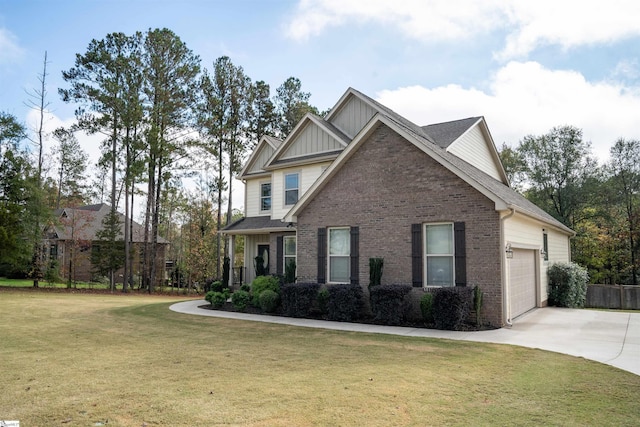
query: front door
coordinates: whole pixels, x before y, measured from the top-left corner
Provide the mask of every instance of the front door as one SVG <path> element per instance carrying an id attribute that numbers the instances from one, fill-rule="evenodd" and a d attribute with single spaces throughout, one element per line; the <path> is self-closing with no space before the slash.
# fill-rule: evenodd
<path id="1" fill-rule="evenodd" d="M 269 274 L 269 244 L 258 244 L 258 250 L 257 252 L 258 256 L 262 257 L 263 260 L 264 274 L 267 275 Z M 256 265 L 256 269 L 257 273 L 260 270 L 260 266 Z"/>

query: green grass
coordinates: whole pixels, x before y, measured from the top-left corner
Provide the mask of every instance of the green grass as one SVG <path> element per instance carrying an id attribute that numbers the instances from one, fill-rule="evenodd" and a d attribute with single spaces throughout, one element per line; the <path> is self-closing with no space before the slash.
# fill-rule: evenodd
<path id="1" fill-rule="evenodd" d="M 0 276 L 0 288 L 33 288 L 33 279 L 8 279 Z M 76 282 L 72 284 L 72 289 L 87 290 L 94 290 L 98 291 L 103 290 L 109 290 L 109 283 L 91 282 Z M 68 289 L 68 285 L 67 282 L 48 282 L 42 279 L 39 283 L 39 288 L 46 289 Z M 181 289 L 169 287 L 156 287 L 156 293 L 183 293 L 188 292 L 186 288 Z M 116 284 L 116 290 L 121 291 L 122 289 L 122 284 Z M 190 290 L 191 294 L 195 292 L 194 290 Z"/>
<path id="2" fill-rule="evenodd" d="M 0 383 L 2 387 L 0 419 L 14 419 L 26 426 L 60 425 L 89 427 L 98 423 L 111 426 L 207 426 L 230 425 L 271 426 L 526 425 L 591 425 L 634 426 L 640 424 L 640 377 L 596 362 L 553 353 L 510 346 L 322 330 L 185 315 L 168 311 L 168 306 L 179 298 L 164 296 L 67 294 L 0 289 Z"/>

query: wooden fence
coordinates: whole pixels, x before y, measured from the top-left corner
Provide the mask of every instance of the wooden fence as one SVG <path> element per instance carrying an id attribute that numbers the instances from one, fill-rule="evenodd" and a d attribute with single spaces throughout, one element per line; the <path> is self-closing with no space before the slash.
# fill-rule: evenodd
<path id="1" fill-rule="evenodd" d="M 595 285 L 588 285 L 585 307 L 596 308 L 621 309 L 631 309 L 640 310 L 640 286 L 626 285 Z"/>

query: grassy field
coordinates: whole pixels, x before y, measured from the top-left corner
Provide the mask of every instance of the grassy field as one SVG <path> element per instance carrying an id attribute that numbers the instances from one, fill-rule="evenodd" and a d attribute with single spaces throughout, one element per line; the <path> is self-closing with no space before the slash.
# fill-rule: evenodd
<path id="1" fill-rule="evenodd" d="M 509 346 L 321 330 L 184 315 L 168 311 L 169 305 L 179 297 L 128 295 L 92 295 L 4 289 L 0 291 L 0 386 L 0 420 L 20 420 L 22 426 L 208 426 L 231 425 L 267 426 L 540 425 L 586 425 L 637 426 L 640 422 L 640 377 L 603 364 L 553 353 Z"/>
<path id="2" fill-rule="evenodd" d="M 0 276 L 0 288 L 4 287 L 15 288 L 33 288 L 33 279 L 8 279 Z M 76 282 L 72 284 L 72 289 L 82 290 L 109 291 L 109 283 L 87 282 Z M 164 286 L 162 287 L 156 287 L 155 293 L 162 293 L 175 294 L 179 293 L 184 294 L 188 292 L 194 294 L 196 290 L 183 288 L 181 289 Z M 42 280 L 39 283 L 39 288 L 46 290 L 53 289 L 68 289 L 68 284 L 65 282 L 49 282 Z M 122 291 L 122 284 L 118 283 L 116 286 L 116 291 Z M 138 288 L 131 291 L 134 292 L 138 292 Z"/>

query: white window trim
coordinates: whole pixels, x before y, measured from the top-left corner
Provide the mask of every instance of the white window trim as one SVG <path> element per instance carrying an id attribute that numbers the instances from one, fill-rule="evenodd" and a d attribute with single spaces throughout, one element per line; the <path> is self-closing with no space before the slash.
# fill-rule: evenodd
<path id="1" fill-rule="evenodd" d="M 423 240 L 422 238 L 423 257 L 422 261 L 423 265 L 423 278 L 424 288 L 432 288 L 455 287 L 455 272 L 456 268 L 455 263 L 455 237 L 454 222 L 431 222 L 429 223 L 423 223 L 422 228 Z M 441 257 L 446 256 L 450 256 L 452 259 L 452 282 L 451 286 L 446 286 L 428 285 L 428 276 L 427 259 L 429 256 L 427 253 L 427 227 L 437 225 L 451 225 L 452 250 L 452 254 L 442 254 L 432 255 Z"/>
<path id="2" fill-rule="evenodd" d="M 268 213 L 272 211 L 273 207 L 273 186 L 272 182 L 270 180 L 266 181 L 260 181 L 259 184 L 259 209 L 260 213 Z M 262 207 L 262 202 L 265 197 L 263 197 L 262 192 L 262 186 L 265 184 L 270 184 L 270 193 L 271 193 L 269 197 L 271 199 L 271 203 L 270 204 L 271 208 L 267 210 L 263 210 Z"/>
<path id="3" fill-rule="evenodd" d="M 301 171 L 291 171 L 289 172 L 283 172 L 283 179 L 282 183 L 283 187 L 283 193 L 282 191 L 283 198 L 282 202 L 284 207 L 290 207 L 295 205 L 295 203 L 291 204 L 286 204 L 286 192 L 294 190 L 295 188 L 288 189 L 286 187 L 286 177 L 289 175 L 297 175 L 297 183 L 298 185 L 296 189 L 298 192 L 298 197 L 296 203 L 301 197 Z"/>
<path id="4" fill-rule="evenodd" d="M 349 255 L 334 255 L 334 257 L 346 257 L 349 261 L 347 265 L 349 269 L 348 276 L 350 277 L 351 273 L 351 265 L 350 261 L 351 255 L 351 237 L 350 232 L 351 228 L 347 226 L 340 226 L 336 227 L 327 227 L 327 247 L 326 251 L 327 257 L 327 265 L 326 278 L 327 284 L 331 284 L 350 283 L 350 278 L 347 278 L 346 281 L 336 281 L 338 282 L 331 281 L 331 241 L 331 230 L 347 230 L 349 233 Z"/>

